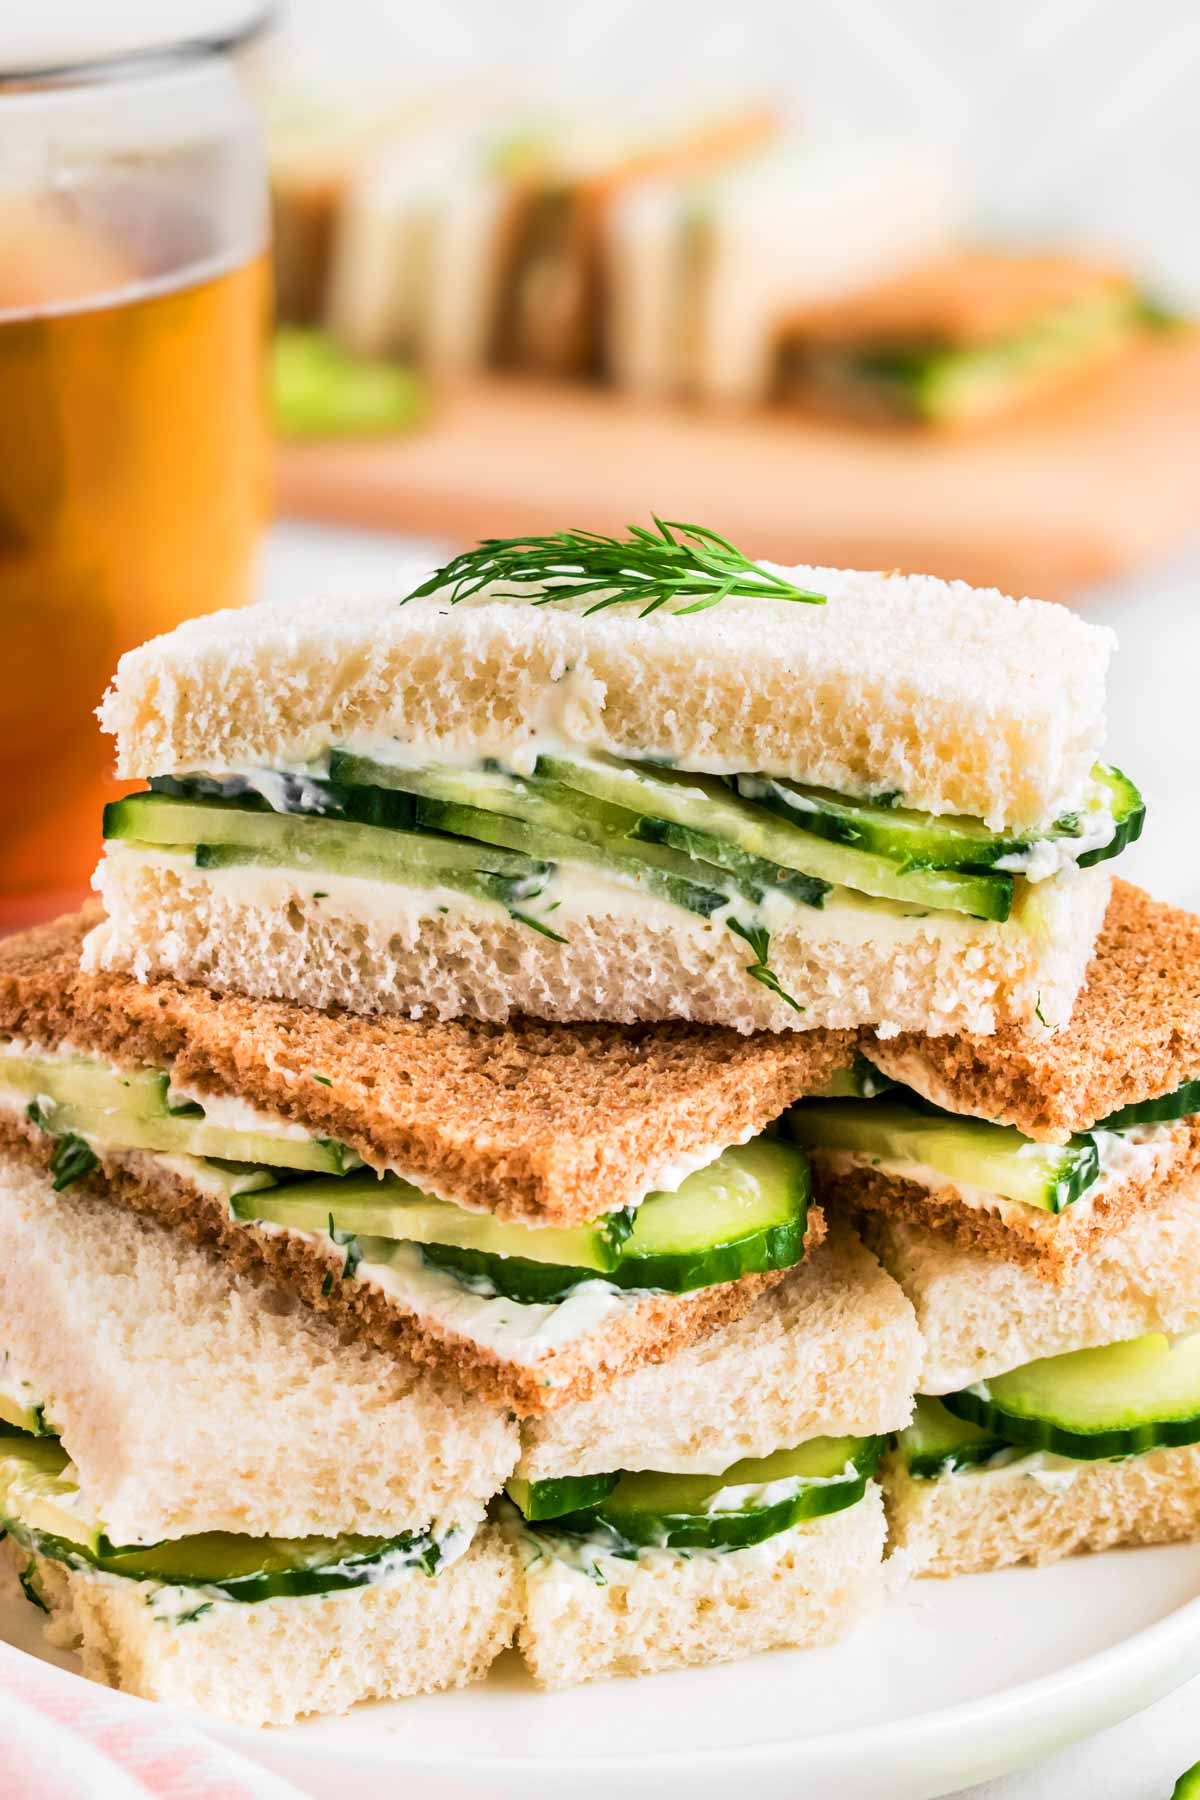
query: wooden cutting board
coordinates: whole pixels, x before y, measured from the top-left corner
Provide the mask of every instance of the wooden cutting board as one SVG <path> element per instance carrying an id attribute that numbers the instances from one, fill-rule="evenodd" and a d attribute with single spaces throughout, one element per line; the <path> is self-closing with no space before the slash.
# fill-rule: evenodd
<path id="1" fill-rule="evenodd" d="M 279 510 L 290 516 L 404 530 L 464 544 L 486 535 L 537 533 L 566 526 L 615 531 L 650 514 L 708 523 L 754 554 L 779 561 L 919 570 L 1057 599 L 1145 562 L 1200 530 L 1200 331 L 1150 341 L 1125 357 L 1103 380 L 1087 380 L 1022 416 L 970 434 L 926 434 L 764 414 L 721 414 L 633 402 L 604 391 L 494 379 L 442 394 L 427 427 L 398 439 L 283 446 L 278 473 Z"/>

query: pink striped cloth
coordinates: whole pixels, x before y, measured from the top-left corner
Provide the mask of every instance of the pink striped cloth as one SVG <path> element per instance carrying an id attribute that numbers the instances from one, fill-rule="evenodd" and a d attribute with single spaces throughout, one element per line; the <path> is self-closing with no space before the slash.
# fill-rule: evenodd
<path id="1" fill-rule="evenodd" d="M 4 1800 L 301 1800 L 301 1790 L 212 1739 L 185 1713 L 112 1692 L 0 1643 L 0 1793 Z"/>

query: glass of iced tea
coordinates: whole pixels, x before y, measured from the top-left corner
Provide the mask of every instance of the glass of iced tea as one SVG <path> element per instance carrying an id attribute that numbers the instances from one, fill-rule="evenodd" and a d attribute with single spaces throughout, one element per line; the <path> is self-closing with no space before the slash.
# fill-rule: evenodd
<path id="1" fill-rule="evenodd" d="M 79 902 L 98 856 L 101 804 L 120 791 L 110 777 L 111 748 L 93 713 L 120 653 L 188 616 L 245 600 L 266 497 L 266 344 L 270 298 L 266 178 L 255 110 L 243 89 L 232 45 L 183 47 L 69 70 L 0 76 L 0 931 Z"/>

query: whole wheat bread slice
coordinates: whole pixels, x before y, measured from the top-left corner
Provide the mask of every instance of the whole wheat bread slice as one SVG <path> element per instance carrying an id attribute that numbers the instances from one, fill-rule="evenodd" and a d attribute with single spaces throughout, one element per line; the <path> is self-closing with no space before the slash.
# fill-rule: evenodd
<path id="1" fill-rule="evenodd" d="M 1200 917 L 1158 901 L 1127 882 L 1116 879 L 1099 939 L 1068 1025 L 1054 1034 L 1003 1027 L 991 1036 L 964 1035 L 933 1037 L 907 1032 L 866 1043 L 867 1054 L 882 1070 L 950 1109 L 1014 1125 L 1029 1137 L 1062 1142 L 1128 1103 L 1162 1095 L 1200 1073 Z"/>
<path id="2" fill-rule="evenodd" d="M 680 1296 L 652 1292 L 638 1305 L 528 1362 L 512 1361 L 360 1279 L 344 1277 L 345 1251 L 330 1238 L 263 1230 L 231 1218 L 225 1202 L 189 1182 L 179 1168 L 164 1167 L 164 1160 L 140 1151 L 104 1151 L 97 1169 L 83 1179 L 85 1189 L 155 1218 L 214 1248 L 231 1267 L 288 1290 L 339 1326 L 383 1349 L 449 1374 L 480 1398 L 524 1416 L 551 1412 L 576 1400 L 593 1399 L 623 1374 L 643 1364 L 666 1360 L 706 1333 L 746 1312 L 761 1293 L 783 1280 L 786 1270 L 755 1274 Z M 55 1141 L 19 1114 L 0 1112 L 0 1154 L 44 1174 L 48 1169 Z M 809 1209 L 806 1251 L 822 1240 L 825 1222 L 818 1208 Z"/>
<path id="3" fill-rule="evenodd" d="M 373 1168 L 392 1166 L 441 1195 L 510 1219 L 559 1225 L 578 1224 L 644 1197 L 671 1166 L 750 1137 L 852 1060 L 856 1034 L 821 1030 L 744 1036 L 730 1029 L 673 1023 L 651 1026 L 511 1024 L 362 1017 L 157 981 L 144 984 L 121 974 L 85 974 L 78 968 L 81 940 L 102 915 L 95 905 L 0 944 L 0 1035 L 51 1047 L 64 1041 L 123 1065 L 168 1068 L 178 1082 L 215 1095 L 232 1095 L 353 1147 Z"/>

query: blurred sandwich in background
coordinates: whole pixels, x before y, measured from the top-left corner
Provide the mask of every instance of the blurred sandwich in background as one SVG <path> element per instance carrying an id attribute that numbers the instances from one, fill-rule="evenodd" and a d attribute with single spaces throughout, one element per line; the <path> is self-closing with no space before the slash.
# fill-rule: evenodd
<path id="1" fill-rule="evenodd" d="M 675 171 L 623 194 L 611 210 L 607 243 L 612 369 L 617 385 L 645 395 L 754 402 L 768 399 L 773 383 L 780 320 L 826 308 L 834 318 L 885 283 L 903 279 L 946 251 L 961 214 L 955 185 L 946 159 L 920 144 L 882 140 L 820 142 L 800 138 L 705 176 Z"/>
<path id="2" fill-rule="evenodd" d="M 747 105 L 722 114 L 695 116 L 648 133 L 599 121 L 525 122 L 471 132 L 445 130 L 396 149 L 363 171 L 347 193 L 333 248 L 326 321 L 341 340 L 362 354 L 400 353 L 441 372 L 460 372 L 486 366 L 565 376 L 599 375 L 607 360 L 606 234 L 611 211 L 649 179 L 699 176 L 760 146 L 776 131 L 775 119 L 766 107 Z"/>
<path id="3" fill-rule="evenodd" d="M 1080 257 L 973 249 L 907 268 L 889 280 L 820 307 L 799 307 L 779 330 L 777 396 L 792 404 L 824 403 L 861 415 L 936 424 L 972 423 L 999 415 L 1096 369 L 1127 349 L 1156 320 L 1131 277 L 1119 269 Z"/>

